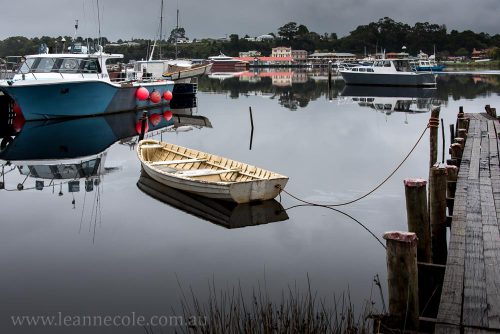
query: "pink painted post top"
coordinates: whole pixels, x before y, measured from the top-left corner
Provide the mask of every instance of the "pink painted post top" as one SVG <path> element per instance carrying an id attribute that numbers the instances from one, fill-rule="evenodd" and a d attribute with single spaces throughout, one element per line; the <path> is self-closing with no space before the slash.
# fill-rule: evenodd
<path id="1" fill-rule="evenodd" d="M 391 231 L 384 233 L 383 238 L 386 240 L 391 240 L 409 243 L 412 243 L 418 240 L 418 239 L 415 233 L 411 232 L 394 231 Z"/>
<path id="2" fill-rule="evenodd" d="M 404 185 L 410 187 L 419 187 L 426 186 L 427 182 L 425 179 L 413 178 L 409 178 L 404 180 Z"/>

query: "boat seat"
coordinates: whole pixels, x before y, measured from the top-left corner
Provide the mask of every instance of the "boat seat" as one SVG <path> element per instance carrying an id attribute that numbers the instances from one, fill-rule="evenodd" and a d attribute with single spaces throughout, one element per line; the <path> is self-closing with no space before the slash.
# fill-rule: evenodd
<path id="1" fill-rule="evenodd" d="M 152 162 L 148 163 L 152 166 L 164 165 L 179 164 L 187 163 L 204 162 L 208 160 L 204 159 L 199 159 L 193 158 L 195 159 L 183 159 L 167 161 L 162 161 Z"/>
<path id="2" fill-rule="evenodd" d="M 140 147 L 142 148 L 140 149 L 145 148 L 161 148 L 165 147 L 163 145 L 155 144 L 150 144 L 146 145 L 142 145 Z"/>
<path id="3" fill-rule="evenodd" d="M 239 172 L 239 170 L 233 169 L 214 170 L 210 169 L 199 169 L 197 170 L 179 171 L 175 173 L 176 175 L 189 177 L 193 177 L 204 176 L 221 174 L 233 172 Z"/>

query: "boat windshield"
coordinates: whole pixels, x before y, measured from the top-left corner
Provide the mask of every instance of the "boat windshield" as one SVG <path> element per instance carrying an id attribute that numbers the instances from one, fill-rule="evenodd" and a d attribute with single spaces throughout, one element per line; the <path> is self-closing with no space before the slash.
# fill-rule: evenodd
<path id="1" fill-rule="evenodd" d="M 54 73 L 52 72 L 61 73 L 102 73 L 97 59 L 87 58 L 65 58 L 43 57 L 38 58 L 29 58 L 24 61 L 18 72 L 22 74 L 30 73 Z"/>

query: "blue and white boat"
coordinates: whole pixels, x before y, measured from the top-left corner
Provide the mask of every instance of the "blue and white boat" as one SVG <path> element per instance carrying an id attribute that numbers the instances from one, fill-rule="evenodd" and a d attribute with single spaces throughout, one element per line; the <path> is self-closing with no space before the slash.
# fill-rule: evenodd
<path id="1" fill-rule="evenodd" d="M 417 72 L 412 65 L 409 59 L 377 59 L 372 65 L 366 66 L 357 66 L 344 68 L 339 70 L 346 84 L 351 85 L 369 85 L 392 86 L 436 86 L 436 77 L 434 73 L 430 72 Z"/>
<path id="2" fill-rule="evenodd" d="M 445 66 L 446 65 L 436 63 L 434 60 L 430 59 L 419 59 L 417 63 L 416 64 L 416 70 L 419 71 L 425 71 L 440 72 L 444 70 Z"/>
<path id="3" fill-rule="evenodd" d="M 26 56 L 24 62 L 12 79 L 0 81 L 0 91 L 11 98 L 20 109 L 26 120 L 34 120 L 60 118 L 89 116 L 113 113 L 122 111 L 149 108 L 167 103 L 172 97 L 174 82 L 170 80 L 163 80 L 143 78 L 139 80 L 131 80 L 123 79 L 111 80 L 106 67 L 108 60 L 124 58 L 121 54 L 106 54 L 102 50 L 91 54 L 72 54 L 68 53 L 56 54 L 50 54 L 46 53 Z"/>

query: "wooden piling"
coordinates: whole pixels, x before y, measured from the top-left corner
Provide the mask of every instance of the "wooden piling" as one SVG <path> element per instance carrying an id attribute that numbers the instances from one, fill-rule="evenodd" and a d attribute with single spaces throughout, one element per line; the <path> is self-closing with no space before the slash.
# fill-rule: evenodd
<path id="1" fill-rule="evenodd" d="M 418 261 L 430 263 L 432 261 L 431 248 L 431 234 L 429 222 L 429 218 L 427 204 L 427 198 L 426 189 L 427 181 L 423 179 L 404 179 L 407 216 L 408 231 L 415 233 L 418 239 L 417 255 Z"/>
<path id="2" fill-rule="evenodd" d="M 455 131 L 454 124 L 451 124 L 449 125 L 450 129 L 450 142 L 453 143 L 455 139 Z"/>
<path id="3" fill-rule="evenodd" d="M 416 330 L 419 326 L 418 278 L 417 255 L 417 237 L 415 233 L 407 232 L 385 232 L 384 237 L 387 247 L 386 251 L 388 276 L 389 312 L 391 317 L 398 321 L 402 329 Z"/>
<path id="4" fill-rule="evenodd" d="M 430 198 L 429 210 L 432 239 L 432 246 L 433 262 L 439 264 L 446 264 L 447 253 L 446 230 L 446 208 L 447 172 L 445 166 L 442 164 L 436 164 L 431 168 L 430 179 L 430 184 L 429 188 Z"/>
<path id="5" fill-rule="evenodd" d="M 434 107 L 431 112 L 431 116 L 429 120 L 430 140 L 430 157 L 429 166 L 431 167 L 437 162 L 438 156 L 438 139 L 439 121 L 440 107 Z"/>
<path id="6" fill-rule="evenodd" d="M 463 148 L 462 150 L 462 145 L 458 143 L 454 143 L 450 146 L 450 150 L 449 151 L 452 159 L 460 159 L 462 158 Z"/>
<path id="7" fill-rule="evenodd" d="M 448 216 L 453 216 L 454 202 L 456 190 L 456 186 L 458 177 L 458 170 L 459 170 L 457 166 L 446 166 L 447 178 L 446 200 L 447 204 L 448 212 Z"/>
<path id="8" fill-rule="evenodd" d="M 143 140 L 145 135 L 146 130 L 146 126 L 148 119 L 148 111 L 146 110 L 144 110 L 142 115 L 141 122 L 141 130 L 139 136 L 139 140 Z"/>
<path id="9" fill-rule="evenodd" d="M 465 128 L 459 128 L 458 131 L 458 137 L 463 138 L 466 142 L 467 138 L 467 129 Z"/>

